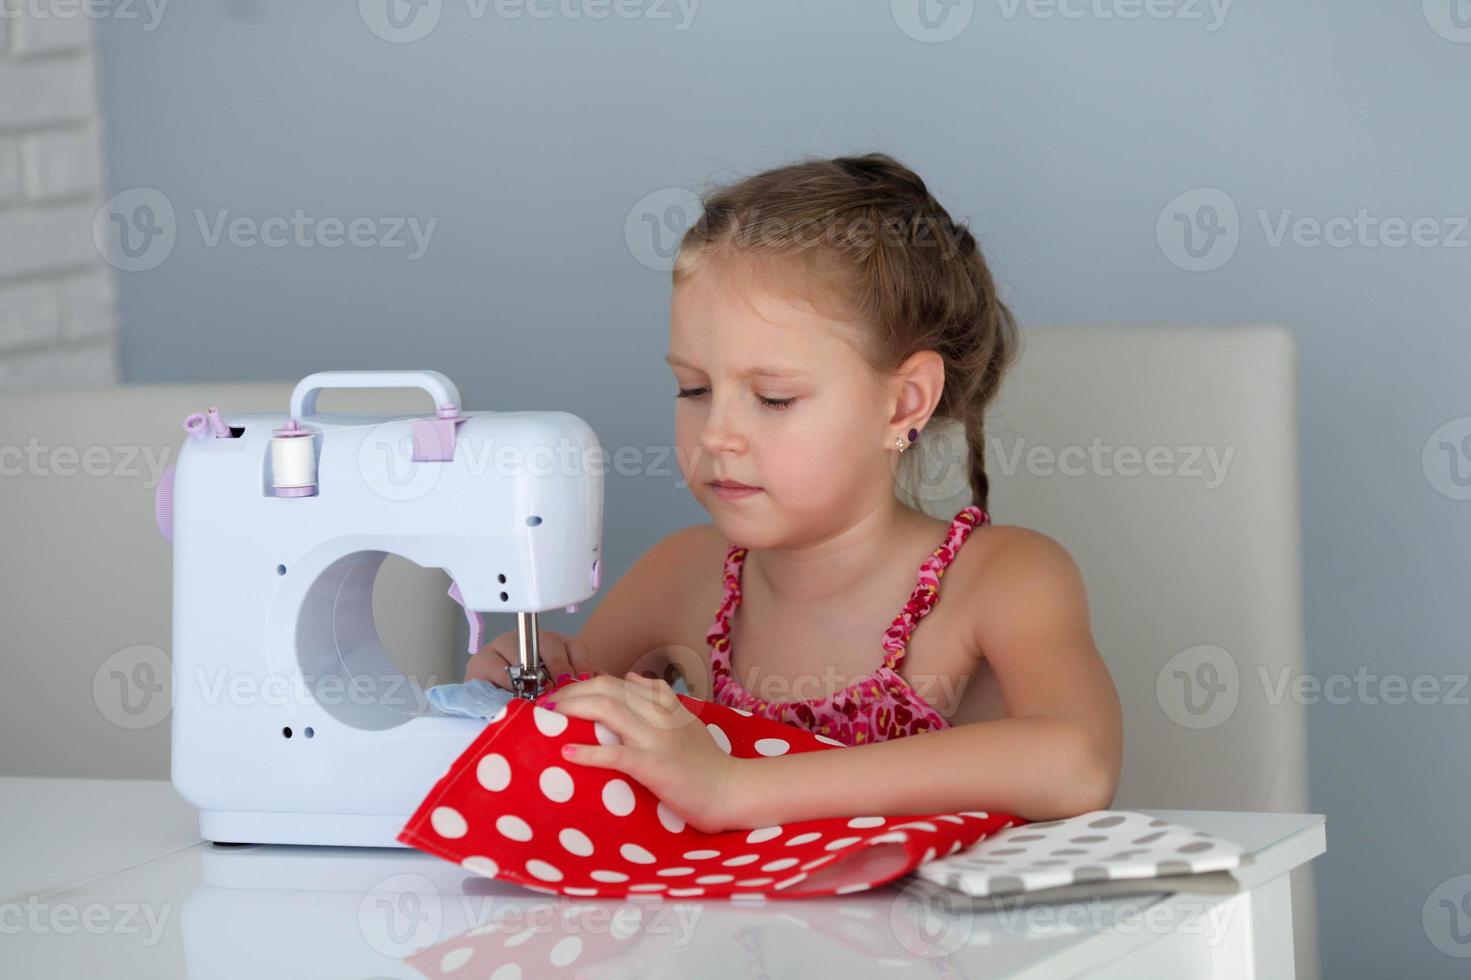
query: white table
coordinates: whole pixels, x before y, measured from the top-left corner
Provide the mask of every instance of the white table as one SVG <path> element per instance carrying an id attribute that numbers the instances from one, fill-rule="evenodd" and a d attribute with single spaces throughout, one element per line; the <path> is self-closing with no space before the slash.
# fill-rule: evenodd
<path id="1" fill-rule="evenodd" d="M 941 915 L 914 901 L 914 879 L 847 897 L 763 902 L 576 900 L 545 895 L 482 877 L 415 850 L 273 846 L 219 847 L 200 840 L 194 810 L 164 781 L 3 778 L 0 785 L 0 952 L 6 975 L 164 978 L 421 977 L 464 962 L 451 976 L 494 977 L 502 941 L 521 931 L 526 946 L 578 936 L 584 956 L 562 969 L 547 964 L 522 976 L 570 976 L 577 966 L 593 977 L 910 976 L 1153 978 L 1293 976 L 1291 896 L 1286 873 L 1326 850 L 1322 815 L 1150 810 L 1146 812 L 1238 842 L 1251 857 L 1235 874 L 1242 888 L 1234 894 L 1146 894 Z"/>

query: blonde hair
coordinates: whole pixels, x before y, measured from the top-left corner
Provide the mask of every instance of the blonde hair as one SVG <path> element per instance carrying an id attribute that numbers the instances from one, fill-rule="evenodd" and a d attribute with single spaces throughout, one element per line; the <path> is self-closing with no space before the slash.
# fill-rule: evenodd
<path id="1" fill-rule="evenodd" d="M 710 257 L 731 256 L 782 260 L 769 268 L 806 274 L 840 304 L 845 318 L 868 326 L 860 351 L 877 377 L 891 376 L 906 359 L 921 350 L 935 350 L 944 361 L 944 386 L 934 419 L 949 418 L 962 426 L 969 451 L 969 481 L 972 503 L 986 509 L 989 489 L 984 450 L 985 413 L 1017 353 L 1019 338 L 1014 316 L 1001 300 L 974 236 L 964 224 L 955 223 L 915 172 L 884 153 L 810 160 L 771 169 L 709 192 L 702 199 L 703 213 L 682 238 L 672 273 L 675 286 L 697 273 Z"/>

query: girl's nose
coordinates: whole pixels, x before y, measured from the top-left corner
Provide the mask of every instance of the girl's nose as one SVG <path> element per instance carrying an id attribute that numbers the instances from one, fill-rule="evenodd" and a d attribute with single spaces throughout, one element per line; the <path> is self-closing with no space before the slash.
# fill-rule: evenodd
<path id="1" fill-rule="evenodd" d="M 713 454 L 725 452 L 740 452 L 745 450 L 745 440 L 736 427 L 730 424 L 728 413 L 712 410 L 706 419 L 700 435 L 700 445 L 705 451 Z"/>

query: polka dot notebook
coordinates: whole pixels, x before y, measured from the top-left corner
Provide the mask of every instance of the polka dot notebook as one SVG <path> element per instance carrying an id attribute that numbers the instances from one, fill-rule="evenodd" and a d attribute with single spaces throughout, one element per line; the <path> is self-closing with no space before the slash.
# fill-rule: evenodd
<path id="1" fill-rule="evenodd" d="M 1063 820 L 1034 823 L 999 833 L 983 845 L 930 863 L 917 870 L 917 876 L 933 883 L 974 896 L 995 896 L 1103 881 L 1116 881 L 1185 875 L 1235 869 L 1242 863 L 1244 851 L 1237 843 L 1137 812 L 1100 810 Z"/>
<path id="2" fill-rule="evenodd" d="M 560 757 L 561 745 L 617 740 L 601 726 L 517 699 L 499 713 L 435 784 L 396 839 L 485 876 L 515 882 L 536 891 L 582 897 L 743 898 L 822 896 L 864 891 L 906 874 L 921 864 L 957 852 L 1001 830 L 1025 823 L 1013 815 L 977 811 L 928 815 L 840 817 L 707 835 L 690 827 L 643 786 L 617 770 L 579 766 Z M 678 695 L 724 750 L 739 758 L 842 749 L 841 743 L 730 707 Z"/>

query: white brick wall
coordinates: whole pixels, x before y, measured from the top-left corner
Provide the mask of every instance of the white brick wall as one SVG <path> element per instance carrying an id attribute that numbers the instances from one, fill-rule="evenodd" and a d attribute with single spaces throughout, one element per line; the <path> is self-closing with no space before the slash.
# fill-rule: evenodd
<path id="1" fill-rule="evenodd" d="M 117 329 L 115 272 L 101 258 L 92 240 L 92 222 L 105 196 L 101 160 L 92 22 L 87 16 L 49 16 L 47 0 L 10 3 L 0 0 L 0 391 L 109 384 L 117 380 Z"/>

